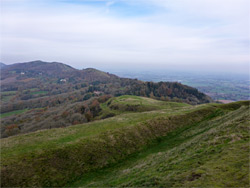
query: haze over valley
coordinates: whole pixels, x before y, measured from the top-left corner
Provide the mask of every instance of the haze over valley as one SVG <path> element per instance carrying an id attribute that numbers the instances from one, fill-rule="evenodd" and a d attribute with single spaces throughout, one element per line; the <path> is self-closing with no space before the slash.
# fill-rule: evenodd
<path id="1" fill-rule="evenodd" d="M 110 71 L 122 77 L 135 78 L 145 81 L 152 81 L 157 82 L 164 81 L 177 82 L 194 87 L 198 89 L 206 94 L 212 98 L 212 99 L 224 102 L 230 102 L 244 100 L 249 100 L 250 98 L 249 92 L 250 86 L 250 80 L 248 74 L 244 74 L 229 72 L 225 72 L 199 71 L 182 69 L 180 70 L 175 69 L 175 70 L 168 69 L 164 70 L 165 69 L 159 70 L 152 70 L 146 69 L 141 71 L 137 69 L 129 70 L 123 69 L 125 70 L 116 70 Z"/>

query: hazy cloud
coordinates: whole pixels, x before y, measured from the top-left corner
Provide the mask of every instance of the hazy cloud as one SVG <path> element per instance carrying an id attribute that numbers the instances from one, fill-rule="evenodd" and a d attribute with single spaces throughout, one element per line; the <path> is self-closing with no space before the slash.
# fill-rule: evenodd
<path id="1" fill-rule="evenodd" d="M 239 69 L 243 69 L 249 64 L 249 0 L 188 0 L 184 1 L 174 0 L 116 1 L 99 0 L 95 1 L 76 0 L 68 1 L 59 0 L 55 1 L 39 0 L 34 1 L 28 0 L 1 0 L 1 50 L 0 61 L 7 63 L 27 61 L 38 59 L 49 61 L 62 61 L 78 68 L 87 67 L 99 67 L 107 65 L 125 66 L 152 64 L 164 67 L 175 64 L 183 65 L 210 64 L 218 67 L 239 65 Z"/>

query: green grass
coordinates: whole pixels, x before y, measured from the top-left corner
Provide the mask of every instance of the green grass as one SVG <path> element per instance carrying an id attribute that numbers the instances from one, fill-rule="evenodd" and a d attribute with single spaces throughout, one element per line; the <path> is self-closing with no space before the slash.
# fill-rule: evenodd
<path id="1" fill-rule="evenodd" d="M 177 107 L 189 106 L 188 104 L 184 103 L 168 102 L 157 100 L 156 100 L 149 98 L 137 96 L 126 95 L 122 96 L 110 99 L 112 100 L 112 103 L 110 104 L 116 103 L 114 104 L 132 105 L 139 105 L 146 108 L 147 107 L 153 107 L 156 109 L 163 109 Z"/>
<path id="2" fill-rule="evenodd" d="M 189 112 L 193 109 L 200 108 L 204 108 L 201 106 L 193 106 L 180 104 L 180 106 L 185 106 L 182 108 L 171 108 L 159 111 L 154 111 L 138 113 L 128 113 L 122 114 L 116 117 L 110 118 L 103 120 L 95 121 L 90 123 L 77 125 L 64 128 L 55 129 L 49 130 L 44 130 L 24 135 L 20 135 L 16 136 L 11 139 L 2 139 L 2 157 L 4 158 L 13 155 L 19 156 L 23 153 L 32 152 L 38 152 L 44 149 L 49 148 L 56 148 L 68 143 L 77 142 L 79 139 L 93 137 L 101 133 L 109 130 L 113 130 L 125 127 L 135 126 L 137 124 L 155 118 L 159 117 L 163 117 L 167 115 L 175 115 Z M 175 104 L 178 105 L 178 103 Z"/>
<path id="3" fill-rule="evenodd" d="M 249 165 L 248 161 L 249 145 L 249 109 L 244 107 L 213 120 L 206 121 L 176 130 L 164 137 L 153 145 L 131 156 L 121 163 L 85 175 L 79 180 L 69 184 L 66 186 L 73 187 L 149 187 L 155 186 L 160 187 L 242 187 L 249 186 Z"/>
<path id="4" fill-rule="evenodd" d="M 48 91 L 34 91 L 29 93 L 32 95 L 37 95 L 44 94 L 48 94 Z"/>
<path id="5" fill-rule="evenodd" d="M 201 185 L 200 177 L 207 178 L 204 185 L 218 186 L 230 180 L 232 185 L 246 185 L 246 151 L 239 152 L 248 141 L 246 129 L 249 122 L 247 116 L 249 112 L 247 106 L 250 102 L 241 102 L 224 105 L 218 104 L 210 104 L 195 106 L 185 105 L 177 103 L 168 103 L 140 97 L 125 96 L 112 99 L 111 104 L 106 103 L 106 110 L 110 110 L 110 105 L 115 104 L 122 105 L 116 111 L 122 113 L 114 117 L 85 124 L 63 128 L 39 131 L 32 133 L 10 137 L 1 140 L 1 176 L 2 186 L 46 187 L 65 186 L 90 186 L 103 187 L 118 186 L 133 187 L 168 186 Z M 235 174 L 240 166 L 242 170 L 242 183 L 237 184 L 232 175 L 223 175 L 221 170 L 207 169 L 210 174 L 206 175 L 202 170 L 202 166 L 209 168 L 210 166 L 223 163 L 220 155 L 224 152 L 230 153 L 232 149 L 235 158 L 241 158 L 236 165 L 231 159 L 231 154 L 225 159 L 226 165 L 232 166 L 230 172 Z M 137 104 L 144 107 L 152 105 L 159 108 L 141 112 L 132 112 L 124 111 L 124 106 Z M 213 172 L 224 178 L 218 183 L 208 178 L 213 178 Z M 212 163 L 212 158 L 221 162 Z"/>
<path id="6" fill-rule="evenodd" d="M 126 95 L 118 97 L 112 98 L 105 103 L 102 103 L 101 106 L 102 111 L 100 115 L 95 119 L 101 119 L 106 117 L 113 116 L 126 113 L 137 112 L 142 112 L 160 110 L 170 110 L 168 109 L 174 110 L 178 109 L 179 110 L 182 108 L 186 107 L 190 107 L 191 106 L 185 103 L 167 102 L 144 97 L 135 96 L 127 95 Z"/>
<path id="7" fill-rule="evenodd" d="M 9 116 L 21 114 L 27 111 L 29 109 L 24 109 L 22 110 L 18 110 L 5 113 L 1 114 L 0 113 L 0 118 L 2 118 L 9 117 Z"/>

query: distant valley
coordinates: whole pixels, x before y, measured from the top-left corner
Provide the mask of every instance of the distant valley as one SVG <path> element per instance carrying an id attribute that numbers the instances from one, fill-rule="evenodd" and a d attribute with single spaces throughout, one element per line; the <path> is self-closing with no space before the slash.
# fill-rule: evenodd
<path id="1" fill-rule="evenodd" d="M 196 71 L 186 70 L 167 70 L 153 70 L 149 71 L 147 70 L 143 71 L 129 70 L 131 71 L 125 70 L 118 70 L 120 71 L 113 70 L 114 73 L 122 77 L 135 78 L 145 81 L 152 81 L 156 82 L 163 81 L 177 82 L 194 87 L 198 89 L 209 96 L 214 100 L 218 100 L 224 102 L 228 102 L 244 100 L 250 100 L 249 92 L 250 88 L 250 84 L 249 75 L 244 74 L 226 73 L 222 73 L 214 72 L 216 73 L 209 72 L 205 73 Z"/>

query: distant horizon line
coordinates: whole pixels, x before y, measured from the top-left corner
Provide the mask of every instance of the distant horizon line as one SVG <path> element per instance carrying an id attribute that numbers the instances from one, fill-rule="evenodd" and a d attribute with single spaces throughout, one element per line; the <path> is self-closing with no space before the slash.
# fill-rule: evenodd
<path id="1" fill-rule="evenodd" d="M 2 61 L 0 61 L 0 63 L 1 63 L 8 66 L 11 65 L 19 64 L 24 63 L 38 62 L 51 63 L 59 63 L 70 66 L 71 67 L 75 69 L 81 70 L 84 69 L 92 68 L 106 72 L 112 71 L 119 72 L 125 72 L 127 71 L 135 73 L 136 72 L 141 72 L 137 70 L 134 69 L 137 68 L 144 68 L 140 70 L 143 71 L 149 71 L 153 72 L 172 71 L 187 73 L 197 73 L 198 70 L 200 74 L 201 73 L 207 73 L 212 74 L 210 73 L 217 74 L 232 74 L 236 75 L 243 74 L 249 76 L 250 76 L 250 74 L 249 70 L 244 72 L 237 71 L 239 72 L 231 71 L 222 71 L 218 69 L 216 70 L 207 70 L 205 71 L 196 67 L 191 70 L 189 69 L 191 68 L 184 68 L 182 69 L 174 67 L 160 67 L 160 68 L 153 66 L 155 67 L 151 67 L 147 64 L 146 68 L 144 65 L 133 65 L 134 68 L 128 68 L 128 66 L 124 67 L 125 66 L 117 66 L 113 65 L 112 64 L 112 68 L 110 67 L 111 65 L 103 66 L 104 65 L 98 66 L 92 66 L 82 67 L 80 68 L 76 66 L 62 62 L 63 61 L 46 61 L 38 59 L 37 60 L 33 60 L 21 62 L 11 63 L 12 64 L 7 64 Z M 192 66 L 192 65 L 188 64 L 185 66 Z M 196 65 L 194 66 L 198 66 L 197 64 L 193 64 L 193 66 Z M 168 64 L 171 66 L 173 66 L 173 64 Z"/>

